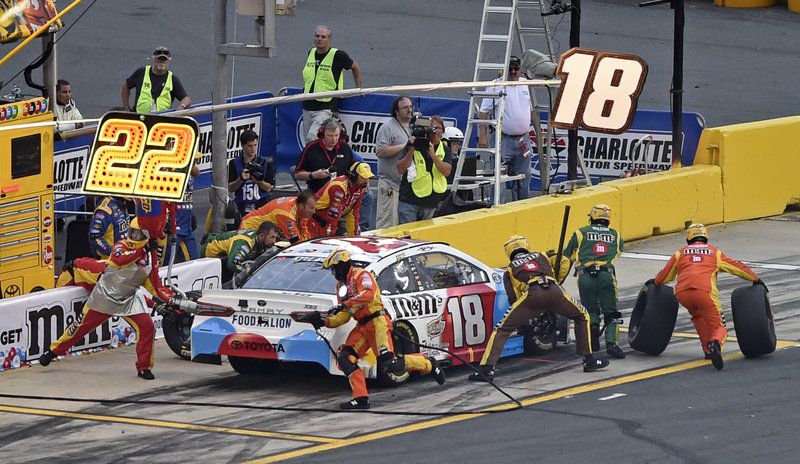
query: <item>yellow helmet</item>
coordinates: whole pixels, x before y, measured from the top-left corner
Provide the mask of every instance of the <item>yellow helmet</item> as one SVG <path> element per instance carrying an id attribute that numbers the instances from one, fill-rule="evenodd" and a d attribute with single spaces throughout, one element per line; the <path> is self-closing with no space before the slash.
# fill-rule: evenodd
<path id="1" fill-rule="evenodd" d="M 530 246 L 528 240 L 524 236 L 518 235 L 514 235 L 507 240 L 504 245 L 504 250 L 508 258 L 511 259 L 511 257 L 516 251 L 521 250 L 530 251 Z"/>
<path id="2" fill-rule="evenodd" d="M 126 243 L 129 248 L 141 248 L 145 246 L 149 240 L 149 234 L 147 230 L 140 228 L 138 218 L 134 218 L 131 222 L 126 237 Z"/>
<path id="3" fill-rule="evenodd" d="M 350 253 L 346 250 L 341 248 L 337 248 L 326 257 L 323 262 L 323 268 L 332 269 L 334 275 L 337 280 L 341 282 L 345 282 L 351 267 Z"/>
<path id="4" fill-rule="evenodd" d="M 602 219 L 606 220 L 610 222 L 610 217 L 611 209 L 608 205 L 602 204 L 596 204 L 591 208 L 589 215 L 590 221 L 600 220 Z"/>
<path id="5" fill-rule="evenodd" d="M 350 254 L 346 249 L 338 248 L 333 251 L 324 259 L 323 264 L 323 268 L 327 269 L 332 267 L 339 263 L 344 262 L 350 262 Z"/>
<path id="6" fill-rule="evenodd" d="M 708 237 L 708 232 L 706 227 L 702 224 L 698 223 L 695 223 L 690 225 L 687 229 L 686 234 L 686 238 L 687 242 L 691 242 L 698 237 L 704 238 L 707 243 Z"/>

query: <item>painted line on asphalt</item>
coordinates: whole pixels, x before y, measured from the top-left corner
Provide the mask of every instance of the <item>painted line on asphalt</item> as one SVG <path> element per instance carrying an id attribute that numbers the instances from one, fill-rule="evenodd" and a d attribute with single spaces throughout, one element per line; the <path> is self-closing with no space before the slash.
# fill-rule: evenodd
<path id="1" fill-rule="evenodd" d="M 796 271 L 800 270 L 800 265 L 756 262 L 742 261 L 743 263 L 752 268 L 759 268 L 777 270 L 789 270 Z M 620 257 L 625 258 L 649 260 L 662 261 L 668 261 L 672 255 L 668 255 L 647 253 L 621 252 Z"/>
<path id="2" fill-rule="evenodd" d="M 335 442 L 318 445 L 272 455 L 249 461 L 245 464 L 267 464 L 347 447 L 381 439 L 418 431 L 484 416 L 486 414 L 462 414 L 453 416 L 410 424 L 373 433 L 339 440 Z M 653 378 L 709 365 L 711 361 L 702 359 L 665 367 L 585 384 L 527 398 L 520 401 L 525 407 L 567 397 Z M 493 407 L 483 409 L 483 411 L 499 411 L 513 409 L 516 405 L 512 403 L 504 403 Z M 723 356 L 726 361 L 744 358 L 740 351 Z"/>
<path id="3" fill-rule="evenodd" d="M 598 398 L 598 401 L 605 401 L 614 399 L 627 396 L 626 394 L 622 393 L 617 393 L 604 397 Z"/>
<path id="4" fill-rule="evenodd" d="M 203 432 L 214 432 L 227 434 L 305 442 L 320 443 L 336 443 L 337 439 L 324 437 L 301 435 L 245 429 L 168 421 L 117 416 L 90 414 L 59 410 L 0 405 L 0 412 L 5 412 L 17 414 L 58 417 L 99 422 L 105 422 L 185 430 Z"/>

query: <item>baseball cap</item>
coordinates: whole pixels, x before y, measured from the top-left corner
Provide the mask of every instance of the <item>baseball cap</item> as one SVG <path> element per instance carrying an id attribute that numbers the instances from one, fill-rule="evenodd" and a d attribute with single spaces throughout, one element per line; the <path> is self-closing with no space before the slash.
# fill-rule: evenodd
<path id="1" fill-rule="evenodd" d="M 164 46 L 159 47 L 154 50 L 153 55 L 155 57 L 163 56 L 167 58 L 171 58 L 171 54 L 168 48 Z"/>
<path id="2" fill-rule="evenodd" d="M 366 179 L 370 179 L 374 176 L 368 163 L 362 162 L 357 162 L 351 167 L 351 171 L 357 174 Z"/>
<path id="3" fill-rule="evenodd" d="M 509 67 L 521 67 L 521 62 L 520 58 L 515 56 L 511 56 L 509 60 Z"/>

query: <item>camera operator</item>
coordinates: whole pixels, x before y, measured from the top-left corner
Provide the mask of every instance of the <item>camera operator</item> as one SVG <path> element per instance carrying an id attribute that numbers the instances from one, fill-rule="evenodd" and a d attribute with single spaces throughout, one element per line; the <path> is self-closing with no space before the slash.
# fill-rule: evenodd
<path id="1" fill-rule="evenodd" d="M 441 141 L 444 130 L 444 120 L 439 116 L 433 116 L 429 118 L 418 116 L 412 121 L 412 134 L 406 147 L 405 156 L 398 162 L 397 169 L 402 176 L 398 206 L 398 214 L 399 224 L 432 218 L 447 189 L 447 179 L 452 169 L 452 154 L 449 148 Z"/>
<path id="2" fill-rule="evenodd" d="M 302 153 L 295 169 L 295 178 L 306 182 L 308 188 L 316 193 L 332 178 L 346 174 L 355 161 L 353 153 L 349 145 L 340 139 L 341 129 L 341 122 L 335 118 L 329 118 L 323 122 L 318 135 L 318 139 L 307 144 Z"/>
<path id="3" fill-rule="evenodd" d="M 228 174 L 229 180 L 228 191 L 235 194 L 234 201 L 242 217 L 243 216 L 268 202 L 270 197 L 269 193 L 273 188 L 275 181 L 275 173 L 272 164 L 265 159 L 257 156 L 258 144 L 258 136 L 253 130 L 244 130 L 240 137 L 240 144 L 242 148 L 242 154 L 230 160 L 228 164 Z"/>

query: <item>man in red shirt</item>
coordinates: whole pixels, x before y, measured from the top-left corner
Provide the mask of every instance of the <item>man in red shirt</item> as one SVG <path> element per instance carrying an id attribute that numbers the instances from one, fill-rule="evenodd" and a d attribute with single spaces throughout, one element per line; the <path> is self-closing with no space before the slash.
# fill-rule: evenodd
<path id="1" fill-rule="evenodd" d="M 687 246 L 683 247 L 672 256 L 664 267 L 651 282 L 662 286 L 677 277 L 675 292 L 678 300 L 689 312 L 699 336 L 706 359 L 711 359 L 713 366 L 719 370 L 723 368 L 721 348 L 727 338 L 727 331 L 721 320 L 722 307 L 719 298 L 716 282 L 718 272 L 723 271 L 759 285 L 765 285 L 758 276 L 747 266 L 725 255 L 715 247 L 708 244 L 708 230 L 703 224 L 691 224 L 687 230 Z"/>

